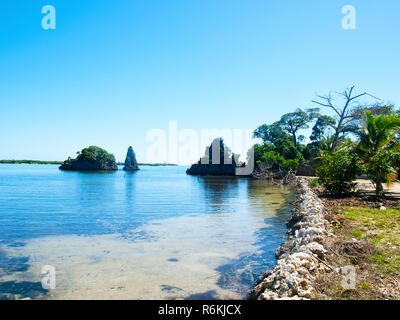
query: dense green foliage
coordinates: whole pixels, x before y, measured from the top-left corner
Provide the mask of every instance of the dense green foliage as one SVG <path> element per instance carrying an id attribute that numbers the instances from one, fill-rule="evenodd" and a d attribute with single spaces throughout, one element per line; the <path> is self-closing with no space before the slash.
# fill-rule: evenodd
<path id="1" fill-rule="evenodd" d="M 75 161 L 84 162 L 90 162 L 98 164 L 99 166 L 103 168 L 116 166 L 115 158 L 114 155 L 101 148 L 94 146 L 90 146 L 90 147 L 82 149 L 82 151 L 78 151 Z M 69 157 L 64 161 L 64 165 L 68 165 L 72 163 L 73 160 Z"/>
<path id="2" fill-rule="evenodd" d="M 341 194 L 353 190 L 356 185 L 353 181 L 355 180 L 356 176 L 363 173 L 363 167 L 359 157 L 354 151 L 354 146 L 351 144 L 343 144 L 332 152 L 324 151 L 321 153 L 320 160 L 320 164 L 317 170 L 317 175 L 322 186 L 329 192 L 335 194 Z"/>
<path id="3" fill-rule="evenodd" d="M 296 136 L 291 129 L 288 130 L 289 127 L 282 126 L 282 120 L 269 125 L 263 125 L 256 129 L 254 133 L 254 137 L 263 139 L 263 144 L 255 145 L 254 152 L 256 168 L 260 168 L 263 164 L 268 168 L 274 170 L 282 170 L 286 172 L 296 169 L 301 164 L 304 162 L 304 158 L 302 152 L 301 153 L 302 146 L 294 142 Z M 288 121 L 286 115 L 284 117 L 286 122 Z M 292 131 L 292 136 L 288 131 Z"/>
<path id="4" fill-rule="evenodd" d="M 383 194 L 383 187 L 381 183 L 388 182 L 389 178 L 393 172 L 399 170 L 399 154 L 400 144 L 396 136 L 400 128 L 400 117 L 394 114 L 385 114 L 373 116 L 371 111 L 364 112 L 362 124 L 357 134 L 359 138 L 358 151 L 365 166 L 366 172 L 371 180 L 375 183 L 376 189 L 376 193 L 379 195 Z"/>
<path id="5" fill-rule="evenodd" d="M 90 146 L 90 147 L 82 149 L 82 151 L 78 152 L 77 153 L 77 160 L 79 161 L 83 161 L 94 162 L 99 163 L 102 167 L 106 167 L 115 165 L 115 157 L 114 155 L 109 153 L 105 150 L 99 147 L 95 146 Z"/>
<path id="6" fill-rule="evenodd" d="M 297 137 L 298 131 L 302 129 L 306 129 L 309 127 L 308 124 L 310 120 L 310 115 L 298 108 L 294 113 L 288 113 L 282 116 L 279 123 L 283 130 L 291 135 L 292 135 L 292 140 L 295 147 L 297 146 L 298 139 L 301 141 L 305 139 L 304 136 Z"/>
<path id="7" fill-rule="evenodd" d="M 283 148 L 281 149 L 272 144 L 266 143 L 262 145 L 256 145 L 254 149 L 256 162 L 256 167 L 259 168 L 264 164 L 269 169 L 274 171 L 278 171 L 280 170 L 287 173 L 291 170 L 295 170 L 300 164 L 300 159 L 302 159 L 302 156 L 300 152 L 294 148 L 292 148 L 291 144 L 287 145 L 288 148 Z"/>
<path id="8" fill-rule="evenodd" d="M 254 132 L 254 137 L 262 140 L 264 144 L 257 144 L 254 149 L 256 169 L 265 168 L 274 171 L 283 171 L 285 174 L 291 171 L 295 171 L 298 167 L 315 158 L 318 153 L 319 143 L 316 139 L 312 143 L 305 145 L 300 143 L 306 139 L 303 135 L 299 135 L 299 131 L 303 129 L 307 129 L 312 119 L 312 112 L 306 112 L 298 109 L 294 112 L 283 115 L 280 120 L 270 125 L 265 124 L 257 128 Z"/>

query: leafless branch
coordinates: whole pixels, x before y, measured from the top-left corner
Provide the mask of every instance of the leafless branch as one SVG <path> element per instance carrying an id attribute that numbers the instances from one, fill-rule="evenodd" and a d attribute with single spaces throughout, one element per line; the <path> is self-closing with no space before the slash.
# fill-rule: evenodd
<path id="1" fill-rule="evenodd" d="M 351 123 L 355 119 L 354 114 L 356 100 L 364 96 L 368 96 L 378 100 L 382 100 L 366 92 L 354 95 L 354 90 L 355 86 L 351 86 L 353 87 L 348 88 L 341 93 L 337 93 L 335 94 L 344 97 L 344 103 L 342 107 L 340 107 L 334 104 L 332 94 L 330 93 L 326 96 L 317 95 L 320 101 L 314 100 L 311 102 L 320 106 L 332 109 L 336 115 L 336 124 L 328 123 L 327 122 L 327 126 L 331 127 L 335 131 L 334 140 L 332 146 L 332 150 L 334 149 L 339 138 L 339 136 L 345 126 Z"/>

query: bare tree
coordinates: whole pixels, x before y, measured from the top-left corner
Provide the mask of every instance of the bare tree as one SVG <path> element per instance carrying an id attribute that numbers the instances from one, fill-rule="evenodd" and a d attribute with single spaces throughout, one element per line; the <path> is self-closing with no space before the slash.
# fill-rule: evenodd
<path id="1" fill-rule="evenodd" d="M 367 96 L 380 100 L 366 92 L 359 94 L 354 94 L 354 90 L 355 86 L 351 86 L 353 87 L 347 89 L 342 93 L 336 94 L 344 98 L 343 106 L 339 106 L 334 103 L 335 99 L 331 93 L 326 96 L 318 96 L 320 101 L 313 100 L 312 102 L 320 106 L 326 107 L 331 109 L 335 114 L 334 121 L 326 121 L 326 125 L 334 130 L 333 142 L 331 148 L 331 152 L 336 148 L 340 135 L 345 133 L 354 131 L 354 126 L 353 128 L 352 123 L 355 119 L 356 114 L 358 113 L 361 107 L 357 99 L 362 97 Z M 319 119 L 323 119 L 323 116 L 318 113 L 316 109 L 310 109 L 314 111 L 313 113 L 313 117 Z"/>

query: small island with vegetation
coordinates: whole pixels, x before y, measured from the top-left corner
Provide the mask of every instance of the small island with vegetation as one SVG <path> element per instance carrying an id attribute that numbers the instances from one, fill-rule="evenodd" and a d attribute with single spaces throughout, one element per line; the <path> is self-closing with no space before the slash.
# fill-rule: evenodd
<path id="1" fill-rule="evenodd" d="M 118 169 L 114 155 L 109 153 L 105 150 L 99 147 L 95 146 L 91 146 L 81 150 L 83 151 L 77 152 L 77 158 L 75 159 L 68 158 L 59 168 L 60 170 L 69 171 L 114 171 L 118 170 Z"/>

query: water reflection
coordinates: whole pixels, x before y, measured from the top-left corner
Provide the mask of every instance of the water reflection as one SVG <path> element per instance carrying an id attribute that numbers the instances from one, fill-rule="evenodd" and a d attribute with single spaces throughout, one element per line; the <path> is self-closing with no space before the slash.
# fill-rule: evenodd
<path id="1" fill-rule="evenodd" d="M 240 189 L 238 187 L 239 183 L 239 179 L 235 178 L 227 177 L 198 177 L 198 180 L 200 193 L 199 195 L 210 213 L 219 213 L 225 210 L 233 210 L 232 205 L 234 200 L 239 198 Z"/>
<path id="2" fill-rule="evenodd" d="M 53 167 L 42 166 L 33 173 L 25 167 L 21 169 L 1 170 L 0 188 L 3 192 L 0 196 L 0 282 L 8 293 L 13 294 L 19 290 L 22 295 L 32 291 L 32 297 L 40 298 L 38 294 L 33 292 L 41 279 L 41 268 L 45 265 L 55 265 L 57 272 L 57 289 L 45 296 L 51 299 L 112 299 L 191 299 L 204 298 L 235 299 L 242 298 L 254 279 L 275 262 L 274 250 L 286 236 L 287 202 L 290 197 L 290 190 L 247 179 L 213 177 L 199 178 L 185 175 L 185 168 L 175 167 L 144 167 L 139 171 L 130 173 L 121 171 L 111 174 L 96 174 L 64 173 Z"/>
<path id="3" fill-rule="evenodd" d="M 132 212 L 134 211 L 135 201 L 136 181 L 135 177 L 138 172 L 139 171 L 126 171 L 124 174 L 125 190 L 126 208 L 127 212 Z"/>

